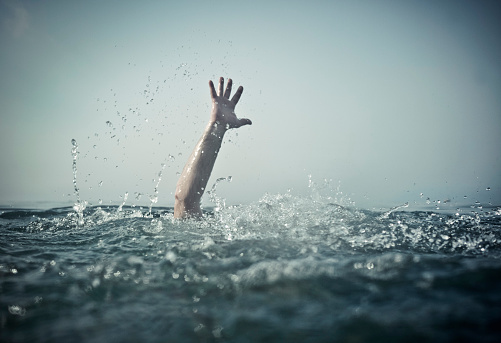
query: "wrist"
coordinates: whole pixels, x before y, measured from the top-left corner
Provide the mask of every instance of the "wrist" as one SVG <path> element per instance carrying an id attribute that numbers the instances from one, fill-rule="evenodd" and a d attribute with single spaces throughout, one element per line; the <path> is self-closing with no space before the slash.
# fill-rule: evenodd
<path id="1" fill-rule="evenodd" d="M 225 133 L 228 129 L 226 124 L 223 124 L 216 120 L 212 120 L 208 123 L 206 131 L 211 134 L 218 137 L 218 138 L 222 139 Z"/>

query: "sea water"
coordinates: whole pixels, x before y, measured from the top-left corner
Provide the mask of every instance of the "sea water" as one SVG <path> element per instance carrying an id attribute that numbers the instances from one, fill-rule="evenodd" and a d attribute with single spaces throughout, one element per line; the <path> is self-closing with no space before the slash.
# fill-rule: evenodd
<path id="1" fill-rule="evenodd" d="M 318 194 L 298 195 L 287 192 L 283 194 L 267 194 L 255 202 L 239 206 L 227 206 L 213 194 L 217 206 L 208 210 L 202 220 L 174 220 L 172 208 L 119 206 L 87 206 L 79 198 L 75 207 L 44 210 L 0 209 L 0 342 L 427 342 L 499 342 L 501 335 L 501 211 L 497 208 L 460 208 L 453 211 L 425 210 L 415 211 L 406 206 L 385 210 L 363 210 L 335 198 Z"/>

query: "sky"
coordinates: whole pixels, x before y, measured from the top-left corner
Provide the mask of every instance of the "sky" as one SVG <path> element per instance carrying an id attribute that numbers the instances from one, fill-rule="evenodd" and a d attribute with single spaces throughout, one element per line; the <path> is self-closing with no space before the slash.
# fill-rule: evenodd
<path id="1" fill-rule="evenodd" d="M 28 1 L 0 0 L 0 206 L 51 206 L 55 204 L 71 204 L 78 200 L 73 181 L 75 176 L 79 197 L 91 205 L 108 204 L 147 205 L 158 195 L 157 206 L 173 206 L 175 187 L 179 174 L 208 121 L 211 107 L 208 81 L 228 76 L 245 89 L 235 114 L 252 119 L 254 125 L 228 131 L 208 185 L 212 185 L 217 178 L 232 176 L 232 181 L 218 184 L 217 195 L 231 204 L 259 201 L 266 194 L 311 194 L 310 179 L 322 192 L 339 190 L 359 208 L 386 208 L 408 202 L 412 205 L 436 204 L 501 205 L 501 22 L 501 6 L 495 1 L 162 1 Z M 73 173 L 72 139 L 78 144 Z M 203 204 L 210 206 L 207 195 Z"/>

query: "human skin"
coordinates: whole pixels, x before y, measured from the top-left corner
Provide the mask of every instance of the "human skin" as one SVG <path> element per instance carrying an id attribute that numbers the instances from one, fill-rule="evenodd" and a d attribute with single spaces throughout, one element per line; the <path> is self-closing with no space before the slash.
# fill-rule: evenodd
<path id="1" fill-rule="evenodd" d="M 185 166 L 179 179 L 176 188 L 175 195 L 174 218 L 180 218 L 201 217 L 202 213 L 200 204 L 202 196 L 205 190 L 221 146 L 225 132 L 230 129 L 252 124 L 251 120 L 244 118 L 239 119 L 235 114 L 235 107 L 241 96 L 244 88 L 241 85 L 230 100 L 230 96 L 232 88 L 232 80 L 228 79 L 225 91 L 224 88 L 224 78 L 220 77 L 217 93 L 212 81 L 209 81 L 209 85 L 212 102 L 212 107 L 210 119 L 199 141 L 196 145 Z"/>

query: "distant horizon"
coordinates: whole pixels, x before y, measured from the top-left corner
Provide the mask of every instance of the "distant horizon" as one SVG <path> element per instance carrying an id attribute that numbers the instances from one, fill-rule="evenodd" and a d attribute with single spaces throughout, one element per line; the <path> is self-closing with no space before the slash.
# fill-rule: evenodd
<path id="1" fill-rule="evenodd" d="M 501 209 L 501 203 L 496 204 L 490 203 L 481 203 L 476 200 L 468 199 L 451 199 L 433 200 L 424 198 L 420 198 L 401 203 L 397 205 L 393 204 L 380 204 L 376 206 L 358 206 L 356 199 L 350 199 L 352 203 L 350 204 L 343 203 L 344 206 L 358 210 L 381 211 L 386 211 L 396 207 L 403 211 L 422 211 L 445 212 L 450 213 L 455 212 L 459 209 L 464 213 L 483 211 L 491 211 L 497 209 Z M 45 201 L 41 200 L 33 201 L 14 201 L 10 203 L 0 203 L 0 210 L 47 210 L 67 208 L 72 208 L 77 202 L 76 196 L 73 200 L 69 198 L 65 201 Z M 123 206 L 124 209 L 141 209 L 147 211 L 150 206 L 150 202 L 127 200 L 124 205 L 122 201 L 110 201 L 106 203 L 101 203 L 97 200 L 86 200 L 82 199 L 82 201 L 87 201 L 87 208 L 93 208 L 100 207 L 102 208 Z M 287 193 L 275 193 L 273 194 L 264 194 L 257 199 L 248 202 L 234 203 L 229 199 L 225 199 L 226 207 L 237 206 L 248 206 L 254 203 L 261 202 L 266 196 L 279 196 Z M 210 211 L 217 205 L 207 201 L 204 201 L 202 209 Z M 295 194 L 294 190 L 290 190 L 290 194 L 301 199 L 312 197 L 312 194 Z M 173 209 L 173 205 L 153 204 L 152 208 L 158 208 Z M 327 202 L 327 196 L 321 200 Z"/>

